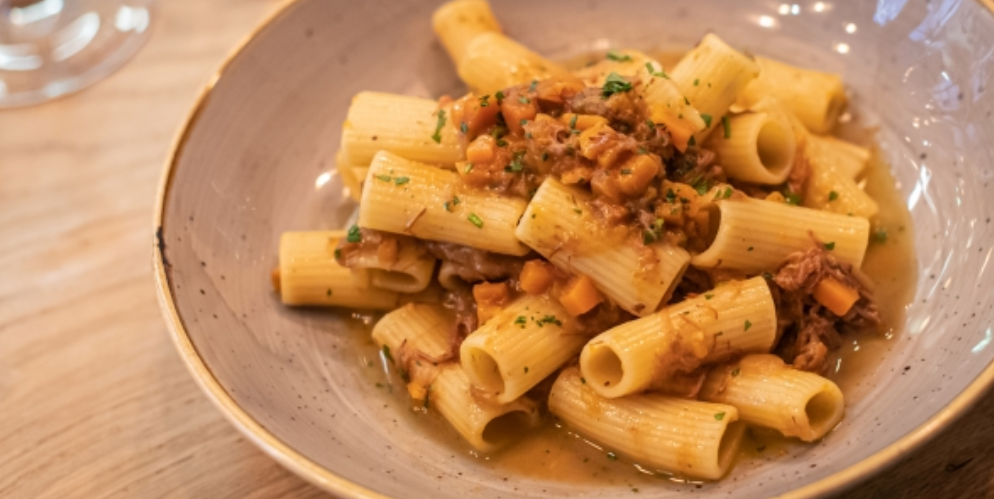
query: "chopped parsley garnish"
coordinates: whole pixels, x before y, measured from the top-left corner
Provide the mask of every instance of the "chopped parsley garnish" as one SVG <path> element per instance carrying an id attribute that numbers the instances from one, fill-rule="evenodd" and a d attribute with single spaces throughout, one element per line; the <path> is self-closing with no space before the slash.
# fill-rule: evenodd
<path id="1" fill-rule="evenodd" d="M 712 123 L 713 118 L 712 115 L 705 113 L 701 113 L 701 115 L 700 115 L 702 119 L 705 123 L 706 127 L 710 127 Z"/>
<path id="2" fill-rule="evenodd" d="M 336 260 L 341 258 L 341 250 L 338 248 L 337 247 L 334 251 L 334 257 Z"/>
<path id="3" fill-rule="evenodd" d="M 507 142 L 506 141 L 502 139 L 498 139 L 495 144 L 499 147 L 505 147 L 507 146 Z"/>
<path id="4" fill-rule="evenodd" d="M 542 318 L 535 322 L 541 327 L 545 324 L 553 324 L 558 326 L 562 326 L 562 322 L 554 315 L 547 315 Z"/>
<path id="5" fill-rule="evenodd" d="M 731 126 L 728 116 L 723 116 L 722 119 L 723 132 L 726 139 L 730 138 L 732 133 Z"/>
<path id="6" fill-rule="evenodd" d="M 407 183 L 411 180 L 410 179 L 409 177 L 395 177 L 394 180 L 395 185 L 402 185 Z"/>
<path id="7" fill-rule="evenodd" d="M 361 242 L 362 236 L 360 228 L 356 225 L 352 225 L 348 231 L 347 238 L 347 242 L 352 243 L 357 243 Z"/>
<path id="8" fill-rule="evenodd" d="M 579 116 L 575 113 L 571 119 L 570 118 L 569 127 L 571 129 L 575 129 L 578 117 Z"/>
<path id="9" fill-rule="evenodd" d="M 479 103 L 480 107 L 485 107 L 489 106 L 489 101 L 490 95 L 489 94 L 483 96 L 479 98 Z"/>
<path id="10" fill-rule="evenodd" d="M 608 51 L 606 55 L 607 59 L 619 62 L 625 62 L 633 60 L 629 55 L 619 53 L 613 50 Z"/>
<path id="11" fill-rule="evenodd" d="M 831 251 L 835 249 L 835 242 L 828 242 L 830 243 L 825 243 L 824 246 L 825 249 Z"/>
<path id="12" fill-rule="evenodd" d="M 744 331 L 748 331 L 751 328 L 752 324 L 747 318 L 744 323 Z"/>
<path id="13" fill-rule="evenodd" d="M 505 95 L 502 91 L 498 91 L 494 94 L 497 100 L 497 104 L 500 105 L 505 97 Z"/>
<path id="14" fill-rule="evenodd" d="M 643 147 L 638 147 L 637 152 L 637 154 L 642 155 L 646 154 L 649 152 Z"/>
<path id="15" fill-rule="evenodd" d="M 722 195 L 722 199 L 727 199 L 731 197 L 733 193 L 733 190 L 731 186 L 727 187 Z"/>
<path id="16" fill-rule="evenodd" d="M 693 82 L 694 87 L 699 86 L 699 79 L 695 78 Z"/>
<path id="17" fill-rule="evenodd" d="M 446 211 L 451 212 L 453 208 L 459 204 L 460 202 L 459 198 L 455 195 L 451 201 L 446 201 L 446 202 L 442 204 Z"/>
<path id="18" fill-rule="evenodd" d="M 613 461 L 617 460 L 617 456 L 615 452 L 608 452 L 607 454 L 607 458 L 612 461 Z"/>
<path id="19" fill-rule="evenodd" d="M 722 421 L 726 414 L 726 412 L 715 413 L 714 416 L 715 420 L 720 421 Z"/>
<path id="20" fill-rule="evenodd" d="M 376 174 L 378 175 L 374 175 L 374 178 L 378 180 L 386 182 L 390 182 L 392 179 L 392 177 L 388 175 L 380 174 Z"/>
<path id="21" fill-rule="evenodd" d="M 800 205 L 801 199 L 799 195 L 792 193 L 788 192 L 784 193 L 785 203 L 789 205 L 797 206 Z"/>
<path id="22" fill-rule="evenodd" d="M 647 61 L 645 65 L 650 76 L 658 77 L 666 79 L 669 79 L 669 77 L 662 68 L 658 72 L 654 70 L 653 65 Z"/>
<path id="23" fill-rule="evenodd" d="M 696 144 L 696 140 L 694 136 L 691 136 L 688 141 L 687 144 L 689 146 L 695 146 Z"/>
<path id="24" fill-rule="evenodd" d="M 533 92 L 536 90 L 538 82 L 538 80 L 532 80 L 532 81 L 529 87 L 529 91 Z"/>
<path id="25" fill-rule="evenodd" d="M 731 376 L 735 377 L 739 376 L 740 372 L 740 368 L 736 367 L 731 373 Z"/>
<path id="26" fill-rule="evenodd" d="M 529 371 L 529 370 L 528 366 L 524 366 L 524 373 L 528 373 Z"/>
<path id="27" fill-rule="evenodd" d="M 439 110 L 437 114 L 437 122 L 435 132 L 432 136 L 432 139 L 437 143 L 441 143 L 441 132 L 442 128 L 445 124 L 446 120 L 446 115 L 444 110 Z"/>
<path id="28" fill-rule="evenodd" d="M 617 93 L 627 92 L 632 90 L 632 84 L 615 72 L 611 72 L 607 77 L 604 85 L 602 89 L 602 96 L 606 98 Z"/>
<path id="29" fill-rule="evenodd" d="M 666 201 L 669 203 L 675 203 L 676 201 L 676 195 L 672 188 L 668 188 L 666 194 L 665 193 Z"/>
<path id="30" fill-rule="evenodd" d="M 519 173 L 523 170 L 524 165 L 523 165 L 519 156 L 516 156 L 512 161 L 504 170 L 508 172 Z"/>
<path id="31" fill-rule="evenodd" d="M 690 106 L 691 105 L 689 100 L 685 95 L 683 98 L 686 105 Z"/>
<path id="32" fill-rule="evenodd" d="M 773 279 L 773 275 L 769 272 L 763 272 L 762 275 L 765 279 Z"/>
<path id="33" fill-rule="evenodd" d="M 520 96 L 518 100 L 520 104 L 530 104 L 531 102 L 531 100 L 526 96 Z"/>
<path id="34" fill-rule="evenodd" d="M 705 294 L 705 299 L 707 300 L 711 300 L 714 296 L 715 295 L 709 294 Z"/>
<path id="35" fill-rule="evenodd" d="M 527 319 L 524 315 L 520 315 L 518 316 L 517 316 L 514 322 L 514 324 L 521 325 L 523 325 L 527 323 Z"/>
<path id="36" fill-rule="evenodd" d="M 828 198 L 829 201 L 835 201 L 839 196 L 837 192 L 835 191 L 830 191 Z"/>
<path id="37" fill-rule="evenodd" d="M 695 190 L 698 194 L 702 196 L 706 194 L 710 189 L 709 182 L 705 179 L 699 177 L 692 185 Z"/>
<path id="38" fill-rule="evenodd" d="M 391 354 L 390 346 L 386 345 L 382 345 L 382 352 L 385 358 L 392 363 L 394 363 L 394 360 Z"/>
<path id="39" fill-rule="evenodd" d="M 482 228 L 484 224 L 483 220 L 477 215 L 474 213 L 470 213 L 467 218 L 472 224 L 479 228 Z"/>
<path id="40" fill-rule="evenodd" d="M 620 174 L 623 175 L 628 175 L 632 173 L 631 169 L 624 168 L 620 170 Z"/>
<path id="41" fill-rule="evenodd" d="M 528 121 L 527 119 L 521 119 L 519 122 L 519 123 L 522 127 L 526 125 L 527 125 Z"/>
<path id="42" fill-rule="evenodd" d="M 650 130 L 655 130 L 656 125 L 655 124 L 651 119 L 646 119 L 646 124 Z"/>
<path id="43" fill-rule="evenodd" d="M 467 134 L 468 132 L 468 124 L 464 122 L 460 124 L 460 130 L 463 134 Z"/>
<path id="44" fill-rule="evenodd" d="M 884 229 L 877 229 L 873 234 L 874 242 L 881 243 L 886 243 L 888 236 L 888 232 Z"/>

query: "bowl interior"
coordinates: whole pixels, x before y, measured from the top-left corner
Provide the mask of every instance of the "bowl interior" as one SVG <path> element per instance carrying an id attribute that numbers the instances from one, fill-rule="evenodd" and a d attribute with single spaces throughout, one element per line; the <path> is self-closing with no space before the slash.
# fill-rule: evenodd
<path id="1" fill-rule="evenodd" d="M 559 59 L 613 47 L 687 48 L 709 30 L 750 51 L 845 75 L 861 123 L 880 128 L 879 141 L 913 217 L 920 277 L 905 328 L 870 365 L 855 391 L 849 393 L 846 419 L 824 442 L 810 447 L 784 448 L 783 455 L 741 463 L 724 482 L 702 485 L 640 480 L 632 474 L 606 467 L 600 486 L 543 479 L 492 467 L 451 442 L 424 433 L 424 423 L 401 414 L 410 408 L 403 395 L 375 387 L 384 375 L 361 326 L 365 318 L 323 311 L 285 309 L 269 289 L 281 231 L 341 228 L 356 206 L 346 197 L 333 161 L 350 96 L 364 89 L 431 97 L 463 91 L 449 60 L 432 35 L 429 17 L 437 2 L 333 2 L 300 0 L 277 16 L 230 62 L 188 127 L 170 171 L 160 219 L 167 302 L 172 299 L 185 333 L 225 394 L 268 433 L 320 467 L 373 492 L 398 497 L 610 497 L 638 488 L 644 497 L 674 497 L 689 490 L 708 497 L 764 498 L 799 489 L 806 498 L 860 474 L 859 468 L 829 480 L 822 480 L 855 465 L 871 472 L 881 460 L 858 464 L 918 429 L 911 446 L 936 428 L 918 428 L 939 414 L 985 370 L 994 355 L 991 342 L 994 319 L 987 266 L 994 248 L 994 193 L 990 75 L 994 67 L 994 16 L 978 2 L 949 0 L 928 3 L 903 1 L 815 2 L 670 1 L 498 2 L 494 9 L 508 34 L 545 55 Z M 356 497 L 314 472 L 308 478 Z"/>

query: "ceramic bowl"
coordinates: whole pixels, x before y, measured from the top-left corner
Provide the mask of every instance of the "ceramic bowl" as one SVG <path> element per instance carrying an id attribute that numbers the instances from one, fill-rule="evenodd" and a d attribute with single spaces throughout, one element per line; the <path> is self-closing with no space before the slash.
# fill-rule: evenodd
<path id="1" fill-rule="evenodd" d="M 350 96 L 367 89 L 430 97 L 463 91 L 447 58 L 430 31 L 430 15 L 437 2 L 299 0 L 275 15 L 228 62 L 191 113 L 163 174 L 157 221 L 155 260 L 163 309 L 179 350 L 199 383 L 233 423 L 275 459 L 318 486 L 348 498 L 612 497 L 629 491 L 624 481 L 597 486 L 509 473 L 423 432 L 403 401 L 372 388 L 377 369 L 366 369 L 369 343 L 351 329 L 359 321 L 346 314 L 284 308 L 269 288 L 269 270 L 275 266 L 278 240 L 282 231 L 341 227 L 356 207 L 345 195 L 332 161 Z M 791 449 L 768 461 L 740 464 L 724 482 L 700 485 L 658 482 L 641 487 L 640 497 L 677 497 L 690 490 L 698 497 L 822 497 L 856 484 L 930 438 L 973 403 L 994 380 L 992 268 L 988 267 L 994 248 L 994 118 L 994 15 L 983 3 L 966 0 L 799 1 L 788 3 L 761 1 L 638 0 L 532 1 L 496 1 L 495 12 L 510 35 L 551 58 L 562 59 L 611 47 L 657 48 L 688 47 L 711 29 L 738 46 L 795 63 L 840 72 L 852 89 L 854 106 L 867 124 L 880 127 L 879 140 L 913 218 L 920 276 L 905 327 L 873 364 L 849 401 L 846 420 L 820 445 Z"/>

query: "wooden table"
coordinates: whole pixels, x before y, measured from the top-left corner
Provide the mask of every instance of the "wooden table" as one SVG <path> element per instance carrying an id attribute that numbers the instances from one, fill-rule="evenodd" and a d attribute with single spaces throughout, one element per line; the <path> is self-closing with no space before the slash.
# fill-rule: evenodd
<path id="1" fill-rule="evenodd" d="M 274 0 L 170 0 L 161 2 L 150 43 L 121 71 L 82 93 L 41 106 L 0 113 L 0 498 L 143 497 L 218 498 L 326 497 L 323 493 L 281 468 L 238 433 L 197 388 L 173 348 L 157 305 L 151 269 L 152 211 L 159 174 L 172 137 L 199 90 L 236 43 L 281 2 Z M 846 495 L 847 499 L 886 497 L 974 498 L 994 496 L 994 400 L 988 399 L 952 429 L 889 473 Z"/>

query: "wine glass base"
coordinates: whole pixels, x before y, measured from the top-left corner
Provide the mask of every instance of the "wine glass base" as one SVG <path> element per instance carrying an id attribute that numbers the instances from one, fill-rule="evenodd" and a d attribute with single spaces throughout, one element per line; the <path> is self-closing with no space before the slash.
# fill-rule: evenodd
<path id="1" fill-rule="evenodd" d="M 68 0 L 36 0 L 32 2 L 21 1 L 22 8 L 6 5 L 0 0 L 0 109 L 34 105 L 81 90 L 113 73 L 135 54 L 148 37 L 154 0 Z"/>

